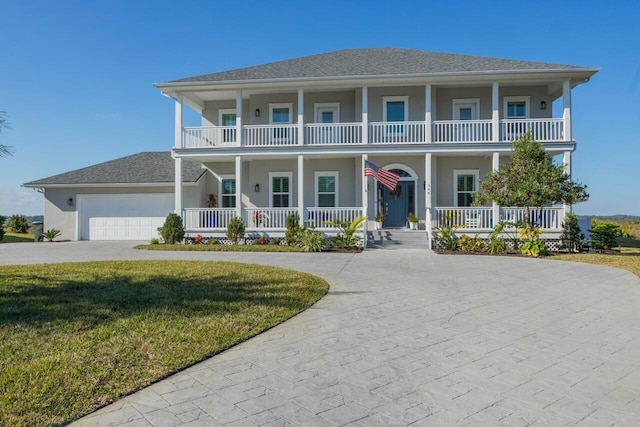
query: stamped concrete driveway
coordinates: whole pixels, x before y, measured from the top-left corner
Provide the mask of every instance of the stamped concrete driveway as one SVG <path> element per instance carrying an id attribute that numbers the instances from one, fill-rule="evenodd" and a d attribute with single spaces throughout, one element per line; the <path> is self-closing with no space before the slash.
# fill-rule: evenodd
<path id="1" fill-rule="evenodd" d="M 173 253 L 135 251 L 122 242 L 0 245 L 0 263 L 101 259 L 219 259 L 281 266 L 318 274 L 331 282 L 330 293 L 306 312 L 246 342 L 157 383 L 75 422 L 75 426 L 281 425 L 431 425 L 638 425 L 640 414 L 640 280 L 628 272 L 610 268 L 545 260 L 476 256 L 441 256 L 422 250 L 368 251 L 358 255 L 325 254 Z"/>

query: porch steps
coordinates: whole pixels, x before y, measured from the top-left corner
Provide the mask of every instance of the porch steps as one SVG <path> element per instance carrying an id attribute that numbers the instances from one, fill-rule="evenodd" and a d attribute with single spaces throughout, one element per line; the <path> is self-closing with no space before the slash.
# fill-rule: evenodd
<path id="1" fill-rule="evenodd" d="M 367 249 L 428 249 L 427 231 L 423 230 L 391 229 L 383 229 L 381 230 L 372 230 L 368 231 L 368 244 Z"/>

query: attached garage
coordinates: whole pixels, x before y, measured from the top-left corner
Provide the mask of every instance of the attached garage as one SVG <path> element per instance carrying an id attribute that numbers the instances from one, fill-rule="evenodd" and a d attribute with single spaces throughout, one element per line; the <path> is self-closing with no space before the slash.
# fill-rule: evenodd
<path id="1" fill-rule="evenodd" d="M 167 214 L 173 211 L 174 201 L 174 193 L 158 193 L 148 194 L 142 193 L 138 194 L 86 194 L 78 195 L 79 240 L 147 240 L 158 236 L 157 228 L 162 225 Z"/>

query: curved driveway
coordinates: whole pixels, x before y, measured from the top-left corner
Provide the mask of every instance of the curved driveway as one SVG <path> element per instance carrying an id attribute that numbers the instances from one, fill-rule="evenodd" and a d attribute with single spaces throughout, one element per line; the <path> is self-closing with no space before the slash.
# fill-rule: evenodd
<path id="1" fill-rule="evenodd" d="M 275 265 L 318 274 L 332 285 L 329 294 L 304 313 L 250 340 L 123 399 L 78 421 L 77 425 L 167 426 L 186 425 L 433 425 L 637 425 L 640 415 L 640 279 L 628 272 L 604 267 L 547 260 L 478 256 L 440 256 L 424 250 L 371 250 L 358 255 L 332 254 L 182 253 L 134 251 L 130 243 L 102 242 L 73 242 L 52 244 L 0 244 L 0 264 L 111 259 L 212 259 Z"/>

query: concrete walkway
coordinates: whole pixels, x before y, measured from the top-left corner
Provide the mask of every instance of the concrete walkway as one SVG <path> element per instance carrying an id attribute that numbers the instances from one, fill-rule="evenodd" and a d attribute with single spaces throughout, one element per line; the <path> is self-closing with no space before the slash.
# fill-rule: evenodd
<path id="1" fill-rule="evenodd" d="M 330 293 L 306 312 L 246 342 L 104 408 L 74 423 L 78 426 L 277 425 L 315 426 L 354 425 L 494 425 L 637 425 L 640 415 L 640 279 L 628 272 L 604 267 L 547 260 L 477 256 L 440 256 L 424 250 L 368 251 L 358 255 L 328 254 L 180 253 L 134 251 L 127 243 L 76 242 L 52 244 L 0 244 L 0 262 L 5 264 L 98 259 L 216 259 L 275 265 L 318 274 L 331 282 Z"/>

